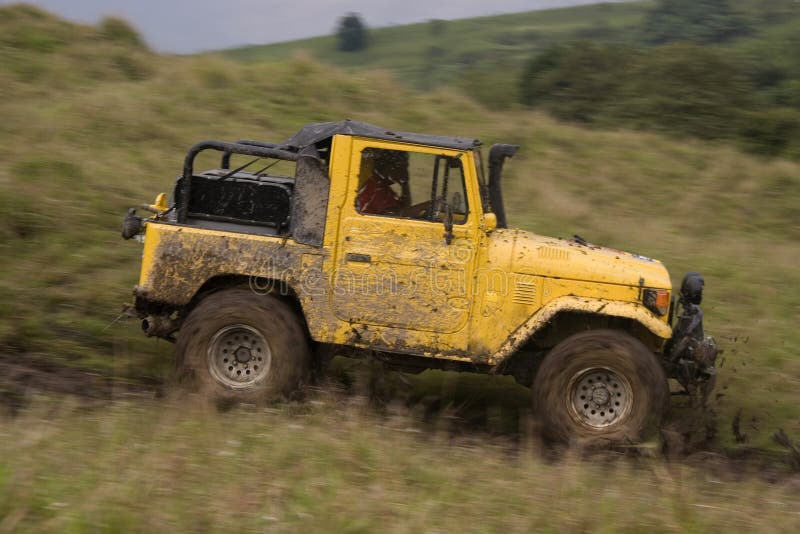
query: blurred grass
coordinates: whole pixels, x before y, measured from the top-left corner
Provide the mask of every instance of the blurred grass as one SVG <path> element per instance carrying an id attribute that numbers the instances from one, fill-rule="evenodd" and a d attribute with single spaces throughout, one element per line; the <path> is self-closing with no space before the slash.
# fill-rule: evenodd
<path id="1" fill-rule="evenodd" d="M 720 443 L 733 447 L 728 429 L 734 414 L 742 408 L 752 446 L 770 447 L 773 429 L 783 426 L 791 436 L 799 435 L 800 335 L 794 325 L 799 313 L 800 260 L 800 164 L 745 155 L 728 146 L 689 139 L 677 140 L 640 132 L 585 130 L 527 110 L 489 111 L 450 87 L 416 93 L 382 71 L 346 71 L 322 65 L 301 54 L 284 61 L 243 64 L 216 57 L 171 57 L 154 55 L 134 39 L 109 37 L 109 21 L 95 27 L 68 24 L 30 7 L 0 7 L 0 237 L 0 353 L 37 354 L 77 365 L 124 375 L 164 377 L 171 365 L 172 345 L 144 338 L 135 322 L 113 323 L 138 277 L 140 246 L 119 238 L 120 221 L 127 208 L 153 199 L 157 193 L 171 189 L 187 147 L 205 138 L 284 140 L 305 123 L 350 117 L 402 130 L 480 137 L 486 142 L 521 143 L 521 152 L 507 164 L 505 188 L 511 225 L 562 238 L 578 233 L 590 241 L 663 259 L 677 285 L 684 271 L 698 270 L 706 274 L 706 323 L 725 351 L 715 408 L 720 414 Z M 478 376 L 442 379 L 442 373 L 427 373 L 411 379 L 421 390 L 440 391 L 446 379 L 452 395 L 492 379 Z"/>
<path id="2" fill-rule="evenodd" d="M 512 451 L 503 440 L 451 438 L 445 427 L 424 429 L 414 418 L 392 413 L 379 417 L 358 402 L 333 395 L 320 395 L 308 403 L 261 410 L 244 407 L 223 414 L 201 410 L 192 402 L 119 401 L 105 408 L 86 408 L 40 398 L 25 415 L 0 426 L 0 532 L 256 531 L 283 532 L 533 532 L 672 532 L 733 531 L 792 532 L 800 528 L 800 511 L 796 502 L 797 480 L 776 484 L 767 482 L 755 467 L 733 471 L 712 457 L 697 460 L 703 467 L 665 463 L 659 459 L 632 459 L 610 454 L 581 459 L 568 456 L 556 462 L 545 462 L 532 439 Z"/>

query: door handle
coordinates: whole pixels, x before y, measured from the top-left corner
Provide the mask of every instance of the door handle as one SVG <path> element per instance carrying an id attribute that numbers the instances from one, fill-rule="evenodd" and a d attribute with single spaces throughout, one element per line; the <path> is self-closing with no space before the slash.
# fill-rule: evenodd
<path id="1" fill-rule="evenodd" d="M 371 256 L 366 254 L 352 253 L 347 253 L 345 257 L 346 261 L 356 262 L 371 263 Z"/>

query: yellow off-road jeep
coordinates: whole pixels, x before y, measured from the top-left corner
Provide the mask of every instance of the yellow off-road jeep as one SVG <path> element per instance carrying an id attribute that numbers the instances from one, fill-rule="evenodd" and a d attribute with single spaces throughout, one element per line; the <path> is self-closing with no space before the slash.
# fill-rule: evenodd
<path id="1" fill-rule="evenodd" d="M 530 387 L 546 434 L 555 440 L 639 440 L 648 423 L 659 420 L 669 401 L 668 376 L 692 393 L 705 390 L 713 381 L 716 350 L 712 339 L 704 336 L 699 307 L 704 280 L 695 272 L 685 276 L 678 298 L 672 298 L 670 276 L 659 261 L 594 245 L 579 238 L 561 240 L 507 227 L 500 184 L 504 161 L 518 150 L 514 145 L 493 145 L 489 151 L 487 180 L 478 140 L 397 132 L 354 121 L 307 125 L 285 143 L 205 141 L 190 148 L 170 202 L 163 193 L 153 205 L 143 206 L 153 214 L 143 219 L 131 208 L 123 224 L 123 236 L 145 242 L 140 280 L 134 290 L 136 310 L 146 334 L 176 341 L 179 374 L 214 396 L 252 401 L 286 396 L 307 381 L 313 368 L 332 354 L 372 355 L 390 366 L 413 372 L 430 368 L 508 374 Z M 219 168 L 197 172 L 196 156 L 219 152 Z"/>

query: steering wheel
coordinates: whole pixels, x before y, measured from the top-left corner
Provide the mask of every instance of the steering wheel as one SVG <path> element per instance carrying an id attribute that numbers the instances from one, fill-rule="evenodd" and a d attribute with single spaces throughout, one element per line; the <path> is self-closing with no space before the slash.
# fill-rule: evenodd
<path id="1" fill-rule="evenodd" d="M 407 207 L 398 210 L 398 214 L 403 216 L 412 218 L 417 219 L 424 219 L 431 205 L 431 200 L 426 200 L 426 201 Z"/>

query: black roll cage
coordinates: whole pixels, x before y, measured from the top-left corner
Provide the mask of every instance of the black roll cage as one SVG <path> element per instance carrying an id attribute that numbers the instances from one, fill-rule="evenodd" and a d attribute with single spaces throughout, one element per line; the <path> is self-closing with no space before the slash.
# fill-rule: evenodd
<path id="1" fill-rule="evenodd" d="M 178 223 L 185 223 L 187 218 L 188 201 L 190 197 L 191 179 L 194 174 L 194 162 L 197 155 L 206 150 L 214 150 L 222 152 L 221 165 L 222 169 L 229 169 L 231 154 L 237 154 L 278 159 L 288 161 L 297 161 L 299 155 L 295 152 L 277 148 L 277 144 L 246 140 L 242 140 L 235 142 L 225 142 L 208 140 L 197 143 L 190 148 L 184 160 L 183 171 L 178 189 L 179 198 L 187 200 L 180 203 L 176 214 Z"/>

